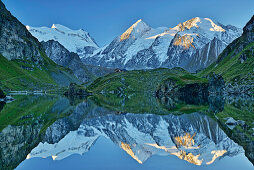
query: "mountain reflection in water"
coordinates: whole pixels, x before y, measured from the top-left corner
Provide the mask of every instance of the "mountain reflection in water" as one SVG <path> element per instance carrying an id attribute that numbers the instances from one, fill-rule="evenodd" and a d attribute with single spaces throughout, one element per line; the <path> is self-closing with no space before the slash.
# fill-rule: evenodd
<path id="1" fill-rule="evenodd" d="M 28 158 L 39 157 L 49 157 L 53 155 L 56 156 L 56 160 L 61 160 L 73 154 L 77 153 L 82 155 L 90 150 L 90 149 L 99 137 L 103 136 L 109 139 L 124 150 L 139 163 L 143 163 L 154 155 L 175 155 L 180 158 L 196 165 L 200 165 L 212 162 L 217 151 L 226 151 L 225 156 L 231 156 L 231 157 L 244 152 L 243 148 L 238 145 L 229 138 L 227 136 L 215 121 L 207 116 L 196 113 L 178 116 L 170 115 L 161 116 L 150 114 L 145 114 L 139 115 L 130 113 L 125 115 L 107 115 L 86 120 L 83 121 L 78 129 L 69 133 L 62 139 L 58 142 L 53 144 L 45 143 L 41 143 L 31 151 Z M 54 131 L 60 132 L 61 124 L 53 124 Z"/>
<path id="2" fill-rule="evenodd" d="M 178 159 L 194 165 L 209 167 L 214 164 L 216 170 L 216 162 L 234 158 L 244 154 L 253 164 L 253 136 L 251 137 L 248 132 L 243 131 L 240 126 L 232 130 L 227 127 L 217 113 L 221 113 L 226 114 L 228 107 L 238 108 L 252 112 L 253 99 L 246 100 L 241 104 L 242 99 L 216 97 L 207 99 L 209 107 L 198 107 L 202 109 L 200 111 L 196 110 L 190 113 L 180 113 L 182 108 L 187 108 L 181 104 L 181 109 L 177 109 L 177 114 L 171 114 L 170 108 L 167 114 L 157 114 L 164 112 L 168 107 L 161 109 L 156 109 L 159 113 L 147 112 L 140 112 L 140 114 L 128 112 L 129 107 L 118 107 L 114 106 L 115 110 L 107 105 L 102 104 L 98 104 L 98 100 L 82 99 L 70 100 L 64 97 L 57 96 L 26 96 L 6 105 L 0 113 L 0 122 L 3 124 L 6 113 L 19 112 L 19 119 L 12 120 L 13 123 L 1 125 L 0 140 L 0 154 L 1 158 L 0 165 L 0 169 L 24 169 L 25 165 L 33 167 L 33 160 L 39 159 L 50 158 L 55 161 L 65 161 L 74 155 L 78 154 L 86 156 L 90 151 L 102 137 L 110 141 L 121 150 L 135 160 L 138 164 L 147 165 L 150 159 L 158 157 L 171 157 L 169 158 L 177 157 Z M 164 108 L 164 103 L 157 100 L 157 104 Z M 22 107 L 17 110 L 12 110 L 17 106 Z M 110 158 L 111 153 L 103 153 Z M 251 170 L 252 165 L 247 165 Z M 148 99 L 154 102 L 154 99 Z"/>

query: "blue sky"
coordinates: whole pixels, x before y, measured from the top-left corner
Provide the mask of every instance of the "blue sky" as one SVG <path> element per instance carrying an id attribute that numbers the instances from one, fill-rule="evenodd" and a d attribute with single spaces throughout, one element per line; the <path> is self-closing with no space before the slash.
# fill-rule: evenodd
<path id="1" fill-rule="evenodd" d="M 83 28 L 91 34 L 100 46 L 102 46 L 112 41 L 117 36 L 124 32 L 125 30 L 139 19 L 141 19 L 154 28 L 162 26 L 173 27 L 179 23 L 197 16 L 202 17 L 207 17 L 225 24 L 231 24 L 240 27 L 244 26 L 254 13 L 254 0 L 2 0 L 5 4 L 8 10 L 24 24 L 37 27 L 42 26 L 46 26 L 50 27 L 53 23 L 64 25 L 73 29 L 78 29 Z"/>

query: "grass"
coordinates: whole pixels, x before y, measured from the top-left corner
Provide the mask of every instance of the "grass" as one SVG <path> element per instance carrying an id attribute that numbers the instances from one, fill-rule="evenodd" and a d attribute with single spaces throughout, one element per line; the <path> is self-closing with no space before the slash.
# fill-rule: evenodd
<path id="1" fill-rule="evenodd" d="M 200 83 L 205 83 L 209 82 L 204 78 L 200 78 L 180 68 L 169 69 L 161 68 L 158 69 L 148 70 L 136 70 L 109 74 L 103 77 L 97 79 L 89 86 L 88 86 L 87 90 L 93 93 L 92 101 L 93 99 L 96 104 L 115 111 L 120 112 L 143 113 L 165 114 L 169 114 L 174 112 L 178 114 L 185 113 L 190 113 L 202 109 L 207 106 L 194 106 L 176 107 L 174 111 L 162 106 L 161 104 L 155 96 L 155 93 L 164 82 L 170 79 L 175 81 L 177 86 L 183 86 L 187 84 Z"/>
<path id="2" fill-rule="evenodd" d="M 254 81 L 254 56 L 250 53 L 250 49 L 254 49 L 254 42 L 253 42 L 248 45 L 240 52 L 234 56 L 234 49 L 225 57 L 218 63 L 214 63 L 204 70 L 202 72 L 198 73 L 198 76 L 202 77 L 206 76 L 212 72 L 222 75 L 226 82 L 237 82 L 241 83 L 244 78 L 245 81 L 248 80 Z M 243 53 L 247 56 L 247 60 L 242 63 L 241 62 L 239 58 Z"/>
<path id="3" fill-rule="evenodd" d="M 173 69 L 169 69 L 159 68 L 160 69 L 148 70 L 137 70 L 129 71 L 118 73 L 114 73 L 107 75 L 107 76 L 96 79 L 87 89 L 95 93 L 99 93 L 103 92 L 109 93 L 115 91 L 123 91 L 126 93 L 134 92 L 145 93 L 154 93 L 158 88 L 163 81 L 168 79 L 172 79 L 176 80 L 177 84 L 181 85 L 186 84 L 196 83 L 207 82 L 207 80 L 202 78 L 197 77 L 189 73 L 188 73 L 182 69 L 177 68 Z"/>
<path id="4" fill-rule="evenodd" d="M 254 124 L 251 124 L 254 122 L 254 118 L 253 109 L 254 106 L 253 105 L 249 106 L 252 107 L 252 110 L 248 110 L 238 107 L 235 106 L 231 104 L 225 104 L 224 106 L 224 110 L 215 115 L 222 121 L 225 122 L 227 121 L 223 118 L 231 117 L 235 119 L 236 120 L 241 120 L 245 121 L 245 122 L 249 127 L 253 127 L 254 129 Z"/>
<path id="5" fill-rule="evenodd" d="M 46 54 L 41 53 L 44 59 L 45 63 L 46 64 L 40 67 L 42 68 L 34 67 L 32 61 L 26 60 L 16 60 L 10 61 L 1 55 L 0 56 L 0 87 L 5 90 L 24 90 L 45 89 L 50 89 L 59 88 L 59 86 L 51 76 L 52 71 L 53 72 L 60 72 L 67 77 L 68 75 L 70 80 L 71 78 L 71 71 L 63 67 L 57 65 L 45 55 Z M 30 68 L 34 69 L 32 71 L 23 69 L 21 68 L 22 66 Z"/>

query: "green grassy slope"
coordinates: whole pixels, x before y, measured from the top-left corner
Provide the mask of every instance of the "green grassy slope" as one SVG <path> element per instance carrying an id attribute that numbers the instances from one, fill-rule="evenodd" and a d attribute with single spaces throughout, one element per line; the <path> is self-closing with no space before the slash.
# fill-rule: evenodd
<path id="1" fill-rule="evenodd" d="M 109 74 L 104 77 L 99 78 L 94 81 L 87 89 L 95 93 L 99 93 L 103 92 L 108 93 L 115 91 L 122 91 L 126 93 L 138 92 L 143 93 L 150 93 L 150 94 L 154 93 L 161 83 L 165 80 L 170 78 L 176 80 L 177 85 L 178 84 L 188 84 L 202 82 L 207 82 L 207 80 L 205 79 L 199 78 L 189 73 L 184 70 L 179 68 L 170 69 L 158 68 L 160 69 L 148 70 L 136 70 L 123 72 L 119 73 L 115 73 Z"/>
<path id="2" fill-rule="evenodd" d="M 0 68 L 0 89 L 7 90 L 21 90 L 52 89 L 57 88 L 61 86 L 68 86 L 70 82 L 78 82 L 70 70 L 60 66 L 56 64 L 46 55 L 40 42 L 36 38 L 32 36 L 23 24 L 8 11 L 2 1 L 0 1 Z"/>
<path id="3" fill-rule="evenodd" d="M 214 72 L 217 74 L 221 74 L 226 81 L 227 82 L 233 82 L 254 81 L 254 57 L 251 51 L 252 50 L 254 50 L 254 42 L 253 42 L 249 44 L 245 47 L 245 48 L 235 55 L 234 56 L 234 51 L 240 46 L 238 46 L 230 51 L 229 54 L 222 58 L 225 52 L 221 54 L 220 58 L 219 56 L 220 61 L 214 63 L 204 70 L 202 72 L 198 73 L 198 76 L 206 76 L 212 72 Z M 242 64 L 239 58 L 241 55 L 243 55 L 247 56 L 247 58 Z"/>
<path id="4" fill-rule="evenodd" d="M 226 82 L 227 83 L 235 83 L 238 85 L 254 85 L 254 15 L 243 29 L 243 34 L 238 38 L 228 45 L 219 56 L 217 61 L 204 70 L 197 74 L 200 76 L 206 76 L 213 72 L 222 75 Z"/>
<path id="5" fill-rule="evenodd" d="M 205 83 L 208 81 L 206 79 L 200 78 L 192 74 L 191 74 L 180 68 L 169 69 L 159 68 L 160 69 L 146 70 L 136 70 L 109 74 L 104 77 L 99 78 L 94 81 L 90 86 L 88 86 L 87 90 L 93 93 L 92 99 L 99 105 L 115 111 L 121 112 L 142 113 L 167 114 L 175 112 L 188 113 L 192 112 L 194 110 L 200 110 L 202 106 L 187 106 L 182 103 L 182 105 L 173 106 L 174 110 L 164 107 L 158 100 L 155 96 L 155 93 L 162 84 L 169 79 L 175 79 L 176 85 L 183 86 L 186 84 L 201 83 Z"/>
<path id="6" fill-rule="evenodd" d="M 45 55 L 43 55 L 44 59 L 46 63 L 42 68 L 34 67 L 31 66 L 34 64 L 28 61 L 20 60 L 16 60 L 10 61 L 1 55 L 0 56 L 0 86 L 2 89 L 9 90 L 19 90 L 42 89 L 48 89 L 57 88 L 59 85 L 54 79 L 51 75 L 52 73 L 56 73 L 60 74 L 65 77 L 71 82 L 77 82 L 76 78 L 72 75 L 70 70 L 63 67 L 59 66 L 56 64 Z M 23 67 L 31 68 L 34 70 L 28 70 L 20 68 Z"/>

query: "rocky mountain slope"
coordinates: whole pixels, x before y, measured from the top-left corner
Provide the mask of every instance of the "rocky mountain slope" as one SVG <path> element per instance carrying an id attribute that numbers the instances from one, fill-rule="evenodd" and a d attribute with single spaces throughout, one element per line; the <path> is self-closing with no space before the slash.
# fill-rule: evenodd
<path id="1" fill-rule="evenodd" d="M 70 52 L 63 46 L 58 42 L 53 40 L 50 40 L 46 42 L 42 41 L 41 43 L 47 55 L 50 58 L 56 63 L 60 65 L 71 69 L 76 77 L 77 77 L 81 82 L 86 83 L 93 81 L 95 79 L 95 75 L 88 71 L 87 67 L 83 64 L 80 58 L 77 53 L 71 52 Z"/>
<path id="2" fill-rule="evenodd" d="M 93 55 L 83 58 L 84 63 L 116 68 L 136 69 L 140 69 L 164 67 L 170 68 L 177 67 L 181 67 L 193 72 L 199 69 L 202 69 L 206 67 L 216 60 L 218 56 L 223 49 L 236 38 L 240 36 L 241 30 L 231 25 L 225 26 L 219 23 L 215 22 L 208 18 L 201 18 L 197 17 L 179 24 L 173 28 L 160 27 L 155 29 L 150 27 L 144 21 L 139 20 L 128 29 L 121 35 L 117 37 L 108 45 L 99 49 L 94 51 Z"/>
<path id="3" fill-rule="evenodd" d="M 2 2 L 0 2 L 0 35 L 1 33 L 0 40 L 0 53 L 4 56 L 9 60 L 19 59 L 24 60 L 32 60 L 36 66 L 41 65 L 39 64 L 44 64 L 43 61 L 44 61 L 43 57 L 40 53 L 41 47 L 36 38 L 34 38 L 18 20 L 7 10 Z"/>
<path id="4" fill-rule="evenodd" d="M 98 66 L 86 65 L 82 62 L 78 54 L 75 53 L 68 50 L 62 45 L 57 41 L 51 40 L 50 40 L 46 42 L 42 41 L 41 43 L 47 55 L 50 58 L 56 63 L 67 68 L 71 69 L 76 77 L 83 83 L 87 83 L 92 82 L 95 78 L 103 76 L 110 73 L 114 72 L 114 69 L 107 68 Z"/>
<path id="5" fill-rule="evenodd" d="M 27 30 L 41 42 L 42 41 L 54 40 L 59 42 L 61 44 L 67 49 L 71 52 L 75 52 L 76 53 L 82 58 L 82 57 L 86 57 L 92 54 L 94 50 L 98 49 L 98 46 L 93 38 L 87 32 L 82 29 L 78 30 L 72 30 L 62 25 L 58 24 L 53 24 L 51 28 L 45 27 L 36 27 L 26 26 Z"/>
<path id="6" fill-rule="evenodd" d="M 243 29 L 243 34 L 226 47 L 226 48 L 221 54 L 216 62 L 215 62 L 206 69 L 198 74 L 201 76 L 206 76 L 213 72 L 217 74 L 221 74 L 225 80 L 227 85 L 226 90 L 230 93 L 244 93 L 242 92 L 253 93 L 254 91 L 254 15 Z"/>
<path id="7" fill-rule="evenodd" d="M 56 64 L 50 59 L 45 55 L 43 48 L 36 38 L 33 37 L 27 30 L 25 26 L 21 23 L 6 9 L 4 4 L 0 0 L 0 73 L 0 85 L 5 89 L 9 89 L 22 90 L 26 89 L 51 88 L 59 86 L 68 86 L 72 82 L 78 82 L 78 80 L 74 78 L 70 70 L 60 66 Z"/>

